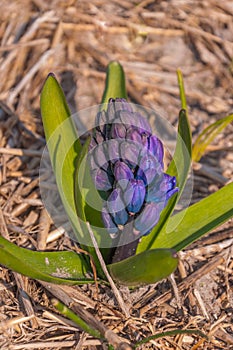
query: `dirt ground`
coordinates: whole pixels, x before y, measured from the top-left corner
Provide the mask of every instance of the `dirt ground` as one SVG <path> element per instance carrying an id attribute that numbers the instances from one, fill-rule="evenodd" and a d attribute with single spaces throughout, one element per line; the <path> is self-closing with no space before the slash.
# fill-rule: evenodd
<path id="1" fill-rule="evenodd" d="M 45 250 L 72 249 L 72 242 L 63 232 L 56 236 L 57 230 L 53 223 L 47 216 L 39 190 L 39 175 L 40 159 L 45 143 L 39 105 L 41 89 L 48 73 L 53 71 L 63 87 L 72 113 L 100 103 L 104 86 L 106 65 L 112 60 L 119 60 L 123 66 L 127 77 L 127 87 L 130 101 L 152 108 L 165 116 L 176 127 L 180 105 L 176 71 L 180 67 L 184 76 L 191 126 L 194 139 L 209 124 L 233 112 L 233 2 L 229 0 L 156 0 L 115 0 L 69 1 L 55 0 L 48 2 L 44 0 L 1 0 L 0 23 L 0 216 L 1 234 L 20 246 L 32 249 Z M 196 335 L 179 335 L 157 339 L 143 345 L 140 349 L 233 349 L 233 261 L 232 256 L 233 226 L 231 220 L 181 253 L 179 267 L 175 274 L 175 282 L 166 281 L 129 292 L 126 288 L 121 290 L 125 302 L 130 308 L 131 317 L 127 320 L 119 308 L 109 287 L 99 285 L 99 295 L 97 301 L 94 286 L 64 287 L 64 291 L 73 301 L 93 314 L 106 328 L 115 332 L 124 340 L 135 342 L 147 336 L 169 330 L 190 328 L 202 331 L 210 337 L 209 342 Z M 0 348 L 13 350 L 26 349 L 107 349 L 107 345 L 81 331 L 54 309 L 51 302 L 53 291 L 48 292 L 48 286 L 12 272 L 1 266 L 0 271 Z M 194 186 L 192 202 L 196 202 L 225 185 L 233 177 L 233 126 L 229 125 L 217 138 L 199 164 L 194 164 Z"/>

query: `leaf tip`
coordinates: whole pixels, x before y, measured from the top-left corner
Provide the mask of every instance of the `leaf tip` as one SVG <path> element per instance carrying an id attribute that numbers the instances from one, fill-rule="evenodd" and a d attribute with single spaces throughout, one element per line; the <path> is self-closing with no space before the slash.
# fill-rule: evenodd
<path id="1" fill-rule="evenodd" d="M 50 72 L 47 77 L 47 78 L 52 77 L 56 79 L 56 77 L 54 73 L 52 72 Z"/>
<path id="2" fill-rule="evenodd" d="M 176 260 L 180 259 L 179 258 L 179 257 L 176 250 L 172 249 L 171 250 L 171 257 Z"/>

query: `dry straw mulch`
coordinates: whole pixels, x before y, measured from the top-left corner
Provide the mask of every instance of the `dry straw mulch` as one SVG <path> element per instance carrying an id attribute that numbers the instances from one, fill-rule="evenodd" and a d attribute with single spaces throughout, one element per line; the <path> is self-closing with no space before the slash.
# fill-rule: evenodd
<path id="1" fill-rule="evenodd" d="M 58 231 L 46 214 L 40 195 L 39 176 L 40 157 L 45 143 L 39 108 L 39 95 L 48 72 L 53 71 L 61 82 L 72 112 L 100 103 L 104 84 L 106 64 L 112 60 L 119 60 L 125 69 L 130 100 L 159 111 L 176 127 L 180 105 L 176 74 L 176 69 L 180 67 L 184 75 L 192 130 L 195 138 L 201 130 L 212 122 L 232 112 L 233 1 L 204 0 L 154 1 L 125 0 L 59 1 L 31 0 L 11 1 L 1 0 L 0 20 L 0 216 L 1 234 L 20 246 L 42 250 L 71 249 L 73 243 L 62 231 Z M 92 313 L 100 321 L 102 326 L 133 342 L 157 332 L 179 328 L 189 328 L 200 329 L 210 336 L 210 343 L 192 335 L 169 337 L 152 341 L 141 348 L 148 349 L 230 349 L 233 345 L 232 241 L 233 237 L 232 222 L 229 222 L 181 254 L 180 264 L 172 286 L 169 281 L 138 289 L 130 293 L 126 290 L 121 291 L 132 316 L 127 320 L 120 310 L 109 288 L 100 286 L 97 300 L 94 287 L 87 286 L 71 288 L 62 287 L 68 297 L 78 305 Z M 44 285 L 0 267 L 0 349 L 107 349 L 106 345 L 81 332 L 74 324 L 59 315 L 51 304 L 51 294 Z M 194 188 L 192 202 L 197 201 L 220 188 L 233 177 L 232 124 L 220 135 L 199 164 L 194 165 Z"/>

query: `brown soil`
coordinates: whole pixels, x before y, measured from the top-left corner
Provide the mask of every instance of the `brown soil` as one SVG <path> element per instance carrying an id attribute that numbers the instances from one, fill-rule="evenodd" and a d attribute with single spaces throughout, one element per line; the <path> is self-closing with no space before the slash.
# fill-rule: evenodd
<path id="1" fill-rule="evenodd" d="M 166 1 L 112 0 L 72 1 L 16 0 L 11 2 L 2 0 L 0 18 L 0 216 L 1 234 L 20 246 L 32 249 L 44 250 L 73 249 L 72 241 L 64 234 L 52 239 L 56 227 L 48 218 L 41 199 L 38 183 L 39 179 L 40 158 L 45 142 L 39 107 L 40 92 L 48 72 L 54 72 L 61 83 L 72 112 L 100 103 L 104 86 L 106 65 L 112 60 L 119 60 L 125 68 L 130 101 L 161 111 L 175 127 L 180 107 L 179 92 L 176 75 L 177 68 L 181 69 L 184 76 L 191 126 L 194 138 L 209 124 L 231 113 L 233 104 L 232 74 L 233 40 L 233 5 L 231 0 L 174 0 Z M 191 328 L 201 330 L 211 338 L 207 341 L 196 335 L 180 335 L 158 339 L 142 346 L 141 349 L 233 349 L 233 330 L 232 321 L 233 305 L 232 252 L 233 229 L 232 220 L 180 254 L 180 265 L 175 274 L 175 282 L 167 280 L 155 285 L 140 288 L 130 292 L 125 288 L 120 290 L 126 304 L 130 309 L 130 318 L 126 319 L 114 298 L 110 287 L 100 286 L 97 300 L 94 286 L 56 287 L 54 291 L 46 285 L 19 275 L 0 266 L 0 349 L 107 349 L 107 345 L 81 331 L 72 323 L 58 313 L 51 303 L 52 294 L 62 289 L 70 300 L 90 312 L 107 328 L 114 331 L 123 341 L 128 340 L 133 343 L 147 336 L 167 330 Z M 229 125 L 216 139 L 199 165 L 194 165 L 194 189 L 192 201 L 197 201 L 225 185 L 233 176 L 233 126 Z"/>

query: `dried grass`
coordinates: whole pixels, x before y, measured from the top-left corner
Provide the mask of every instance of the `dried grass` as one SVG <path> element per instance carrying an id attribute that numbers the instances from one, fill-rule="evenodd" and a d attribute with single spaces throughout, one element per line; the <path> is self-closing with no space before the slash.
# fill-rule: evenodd
<path id="1" fill-rule="evenodd" d="M 195 136 L 208 124 L 232 112 L 233 7 L 230 0 L 220 2 L 216 0 L 148 1 L 122 0 L 64 1 L 24 0 L 11 2 L 2 0 L 0 19 L 0 192 L 1 233 L 20 246 L 36 249 L 72 249 L 72 242 L 47 219 L 38 186 L 40 158 L 45 143 L 39 108 L 39 94 L 48 72 L 53 71 L 61 82 L 72 112 L 100 103 L 104 83 L 106 66 L 109 61 L 117 59 L 123 64 L 128 80 L 129 97 L 132 101 L 162 111 L 175 126 L 180 105 L 175 71 L 179 67 L 183 71 L 190 113 L 192 131 Z M 176 277 L 178 295 L 176 299 L 168 281 L 139 289 L 130 293 L 122 291 L 132 316 L 127 320 L 116 305 L 111 292 L 107 287 L 100 287 L 99 301 L 95 299 L 95 291 L 93 286 L 74 287 L 61 287 L 70 298 L 96 316 L 105 327 L 115 332 L 123 339 L 134 341 L 157 332 L 178 328 L 199 328 L 211 336 L 211 342 L 207 343 L 193 336 L 178 336 L 151 341 L 149 345 L 144 345 L 142 349 L 230 349 L 233 344 L 232 325 L 233 296 L 232 291 L 232 223 L 229 222 L 182 254 Z M 49 292 L 40 283 L 18 275 L 1 267 L 0 272 L 0 349 L 106 349 L 105 345 L 81 332 L 69 321 L 58 315 L 51 305 Z M 215 191 L 232 178 L 233 171 L 232 142 L 232 124 L 223 132 L 209 149 L 209 153 L 194 170 L 195 180 L 193 203 Z"/>

